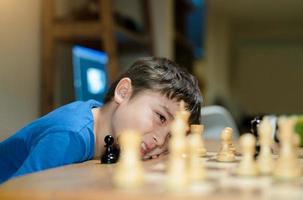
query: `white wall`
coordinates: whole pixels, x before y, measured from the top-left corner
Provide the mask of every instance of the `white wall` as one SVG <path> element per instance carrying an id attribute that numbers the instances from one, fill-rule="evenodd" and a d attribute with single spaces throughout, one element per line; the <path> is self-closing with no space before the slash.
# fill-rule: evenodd
<path id="1" fill-rule="evenodd" d="M 40 0 L 28 0 L 24 1 L 16 0 L 1 0 L 0 3 L 0 141 L 12 134 L 27 123 L 37 117 L 38 117 L 39 107 L 39 92 L 40 82 L 39 78 L 40 50 Z"/>

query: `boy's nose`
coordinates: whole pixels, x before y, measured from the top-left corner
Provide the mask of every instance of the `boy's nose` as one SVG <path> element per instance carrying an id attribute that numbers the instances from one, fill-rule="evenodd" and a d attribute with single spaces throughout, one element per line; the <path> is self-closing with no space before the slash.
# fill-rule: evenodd
<path id="1" fill-rule="evenodd" d="M 157 146 L 163 146 L 165 142 L 166 138 L 166 135 L 164 134 L 156 134 L 156 132 L 153 136 L 153 140 L 154 140 Z"/>

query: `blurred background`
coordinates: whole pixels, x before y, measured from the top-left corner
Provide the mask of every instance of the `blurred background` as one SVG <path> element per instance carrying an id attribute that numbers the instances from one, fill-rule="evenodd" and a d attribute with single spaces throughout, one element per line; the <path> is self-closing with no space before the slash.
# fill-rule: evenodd
<path id="1" fill-rule="evenodd" d="M 186 68 L 198 78 L 205 102 L 203 106 L 221 105 L 231 113 L 241 132 L 247 130 L 247 124 L 253 116 L 265 114 L 299 114 L 303 112 L 303 92 L 302 88 L 303 66 L 303 1 L 298 0 L 174 0 L 9 0 L 0 0 L 0 141 L 8 137 L 29 122 L 57 107 L 80 98 L 77 79 L 81 78 L 81 59 L 91 59 L 97 68 L 106 72 L 107 79 L 95 70 L 92 76 L 93 80 L 112 80 L 133 63 L 136 58 L 144 56 L 158 56 L 170 58 Z M 84 47 L 84 54 L 79 55 L 73 51 L 76 46 Z M 100 62 L 95 57 L 102 55 L 108 57 Z"/>

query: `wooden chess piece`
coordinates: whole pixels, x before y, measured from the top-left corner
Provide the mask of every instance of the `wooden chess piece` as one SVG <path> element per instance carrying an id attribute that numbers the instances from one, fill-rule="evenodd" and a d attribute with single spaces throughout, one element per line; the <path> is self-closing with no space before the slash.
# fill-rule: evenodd
<path id="1" fill-rule="evenodd" d="M 259 142 L 260 146 L 260 151 L 257 160 L 258 167 L 260 174 L 267 175 L 271 174 L 273 170 L 274 166 L 274 162 L 271 149 L 271 146 L 273 142 L 272 135 L 272 128 L 269 119 L 265 116 L 262 121 L 258 127 Z"/>
<path id="2" fill-rule="evenodd" d="M 189 179 L 193 182 L 199 181 L 204 179 L 206 175 L 206 169 L 205 171 L 204 161 L 201 157 L 201 144 L 200 139 L 201 141 L 201 135 L 199 134 L 193 133 L 195 134 L 191 134 L 188 136 L 189 152 L 189 171 L 188 169 L 189 175 Z M 199 125 L 194 125 L 197 126 Z"/>
<path id="3" fill-rule="evenodd" d="M 198 144 L 197 148 L 197 152 L 200 158 L 206 156 L 207 152 L 207 151 L 204 144 L 203 137 L 204 126 L 199 124 L 192 124 L 190 127 L 191 137 L 195 139 Z"/>
<path id="4" fill-rule="evenodd" d="M 295 118 L 287 118 L 283 116 L 278 119 L 279 133 L 279 135 L 278 135 L 281 147 L 280 148 L 279 157 L 277 161 L 276 166 L 274 170 L 274 175 L 276 178 L 283 179 L 291 179 L 296 178 L 302 176 L 302 168 L 299 161 L 297 148 L 298 148 L 296 140 L 294 134 L 295 136 L 294 130 Z"/>
<path id="5" fill-rule="evenodd" d="M 119 187 L 124 188 L 128 188 L 137 187 L 143 184 L 144 178 L 144 172 L 141 159 L 140 150 L 141 136 L 138 132 L 130 130 L 126 130 L 121 133 L 118 139 L 121 154 L 119 160 L 117 164 L 116 172 L 114 176 L 114 183 Z"/>
<path id="6" fill-rule="evenodd" d="M 250 131 L 257 139 L 259 137 L 258 132 L 258 128 L 262 120 L 262 116 L 257 116 L 252 120 L 250 122 L 250 126 L 251 124 Z M 260 151 L 260 145 L 258 141 L 256 142 L 256 146 L 255 150 L 256 148 L 255 155 L 253 156 L 257 157 Z"/>
<path id="7" fill-rule="evenodd" d="M 102 164 L 112 164 L 117 162 L 119 158 L 119 150 L 114 144 L 114 137 L 110 135 L 108 135 L 104 138 L 105 146 L 105 150 L 100 159 Z"/>
<path id="8" fill-rule="evenodd" d="M 240 146 L 242 154 L 242 156 L 241 160 L 237 169 L 237 174 L 241 176 L 254 176 L 258 175 L 258 169 L 255 159 L 254 161 L 255 147 L 256 141 L 255 136 L 249 133 L 246 133 L 240 137 Z"/>
<path id="9" fill-rule="evenodd" d="M 185 188 L 188 183 L 188 176 L 187 159 L 184 159 L 183 155 L 187 152 L 188 145 L 187 144 L 186 135 L 187 127 L 187 123 L 184 119 L 184 114 L 179 112 L 177 112 L 174 121 L 172 122 L 171 129 L 171 138 L 169 142 L 169 151 L 170 153 L 168 162 L 167 179 L 167 186 L 169 190 L 175 191 L 179 191 Z"/>
<path id="10" fill-rule="evenodd" d="M 228 140 L 229 142 L 229 147 L 230 151 L 231 151 L 236 155 L 237 154 L 236 149 L 233 143 L 233 129 L 230 127 L 226 127 L 225 130 L 226 131 L 230 132 L 230 139 Z"/>
<path id="11" fill-rule="evenodd" d="M 176 114 L 176 116 L 180 117 L 181 121 L 182 120 L 185 130 L 184 134 L 186 135 L 186 134 L 189 130 L 188 120 L 190 116 L 190 113 L 187 109 L 186 111 L 185 102 L 182 100 L 181 99 L 179 106 L 179 110 Z M 188 157 L 188 148 L 186 148 L 182 153 L 182 155 L 181 153 L 182 158 L 187 159 Z M 181 141 L 181 138 L 180 139 Z"/>
<path id="12" fill-rule="evenodd" d="M 231 151 L 230 147 L 231 139 L 232 141 L 232 136 L 230 130 L 226 129 L 224 129 L 221 134 L 221 148 L 218 154 L 217 155 L 217 161 L 222 162 L 232 162 L 236 160 L 236 159 L 235 155 L 233 151 Z"/>

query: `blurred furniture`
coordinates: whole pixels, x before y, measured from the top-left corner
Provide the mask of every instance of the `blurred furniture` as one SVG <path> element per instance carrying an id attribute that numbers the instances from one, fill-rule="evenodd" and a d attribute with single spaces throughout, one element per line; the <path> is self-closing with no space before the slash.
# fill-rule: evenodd
<path id="1" fill-rule="evenodd" d="M 117 45 L 116 34 L 120 38 L 131 40 L 139 43 L 143 43 L 149 45 L 151 44 L 151 37 L 145 37 L 150 34 L 140 33 L 124 28 L 126 27 L 119 26 L 114 22 L 113 1 L 109 0 L 91 0 L 90 2 L 95 3 L 96 7 L 96 17 L 87 19 L 57 19 L 55 14 L 56 0 L 42 0 L 42 61 L 41 80 L 42 84 L 41 93 L 41 114 L 44 114 L 54 109 L 57 105 L 55 105 L 55 82 L 58 69 L 58 66 L 56 66 L 55 49 L 57 42 L 67 42 L 76 44 L 79 41 L 89 42 L 95 44 L 97 40 L 100 44 L 101 49 L 107 53 L 109 57 L 108 69 L 109 81 L 110 82 L 117 76 L 120 70 L 118 66 L 117 51 Z M 146 26 L 146 30 L 149 31 L 149 19 L 148 0 L 144 0 L 142 5 Z"/>
<path id="2" fill-rule="evenodd" d="M 201 122 L 204 126 L 204 137 L 207 139 L 219 139 L 221 134 L 221 131 L 226 127 L 230 127 L 234 130 L 233 134 L 234 138 L 240 137 L 239 136 L 239 131 L 235 122 L 232 116 L 228 110 L 221 106 L 211 105 L 213 106 L 207 106 L 202 108 L 201 111 L 201 118 L 202 122 Z"/>

